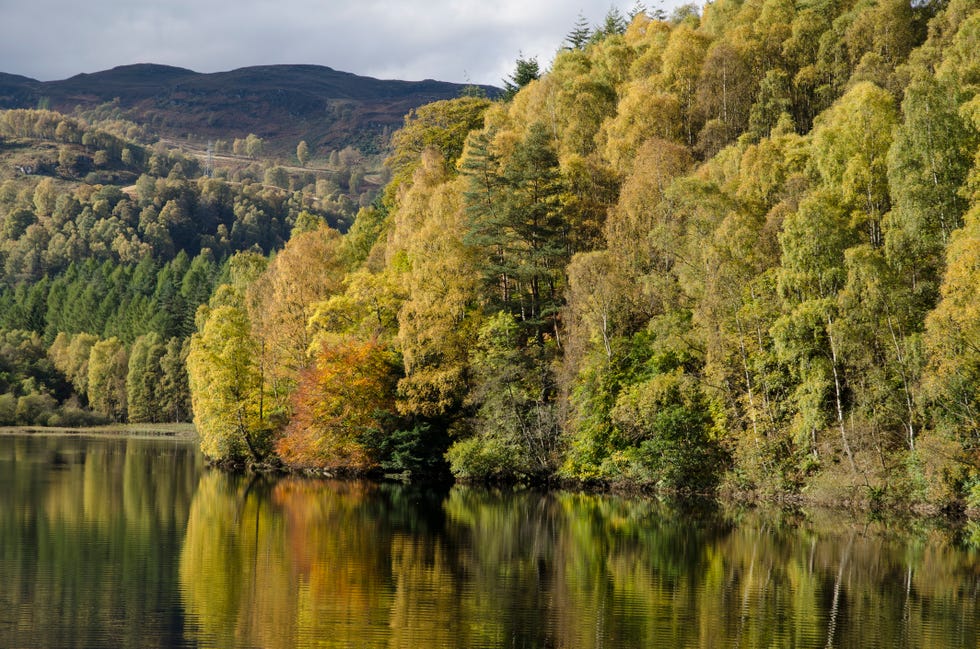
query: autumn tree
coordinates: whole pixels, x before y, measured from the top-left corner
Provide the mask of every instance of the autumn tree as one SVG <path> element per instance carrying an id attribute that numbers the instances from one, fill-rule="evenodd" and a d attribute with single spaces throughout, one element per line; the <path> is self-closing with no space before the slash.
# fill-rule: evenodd
<path id="1" fill-rule="evenodd" d="M 56 368 L 65 375 L 72 384 L 78 394 L 83 395 L 87 398 L 89 374 L 88 369 L 92 347 L 100 340 L 94 334 L 80 333 L 73 335 L 60 332 L 49 349 L 49 353 Z"/>
<path id="2" fill-rule="evenodd" d="M 241 306 L 223 304 L 215 308 L 201 307 L 198 314 L 199 328 L 192 338 L 187 363 L 195 423 L 201 437 L 201 448 L 205 455 L 214 459 L 249 460 L 257 462 L 264 458 L 270 447 L 272 430 L 265 416 L 264 397 L 264 379 L 257 361 L 258 349 L 250 334 L 250 325 L 246 310 Z"/>
<path id="3" fill-rule="evenodd" d="M 416 170 L 411 187 L 400 200 L 388 249 L 393 262 L 388 271 L 401 285 L 406 299 L 398 311 L 398 341 L 402 356 L 405 375 L 398 384 L 398 408 L 401 413 L 430 419 L 447 418 L 460 408 L 467 390 L 467 342 L 472 334 L 478 284 L 476 280 L 474 255 L 462 241 L 467 229 L 461 189 L 466 180 L 452 182 L 445 171 L 442 158 L 434 149 L 423 153 L 421 166 Z"/>
<path id="4" fill-rule="evenodd" d="M 614 169 L 625 176 L 631 172 L 640 145 L 648 139 L 682 141 L 682 117 L 683 105 L 677 95 L 666 91 L 648 79 L 632 81 L 625 89 L 616 115 L 604 124 L 605 147 L 603 154 Z"/>
<path id="5" fill-rule="evenodd" d="M 303 373 L 293 397 L 293 416 L 281 440 L 277 441 L 277 450 L 284 460 L 292 465 L 358 472 L 370 470 L 378 466 L 380 458 L 375 444 L 393 430 L 395 419 L 394 390 L 397 379 L 397 367 L 390 351 L 375 341 L 346 340 L 337 344 L 324 343 L 316 352 L 314 364 Z"/>
<path id="6" fill-rule="evenodd" d="M 274 431 L 266 411 L 266 380 L 260 360 L 260 346 L 252 335 L 252 327 L 245 295 L 246 288 L 264 272 L 267 264 L 266 259 L 253 253 L 241 253 L 229 261 L 229 282 L 218 288 L 208 305 L 202 305 L 197 312 L 197 330 L 191 338 L 187 366 L 194 418 L 200 434 L 202 452 L 215 459 L 262 461 L 271 449 Z"/>
<path id="7" fill-rule="evenodd" d="M 300 166 L 305 167 L 310 158 L 310 150 L 305 140 L 301 140 L 297 146 L 296 151 L 296 156 Z"/>
<path id="8" fill-rule="evenodd" d="M 127 410 L 127 400 L 126 379 L 128 372 L 128 353 L 126 347 L 116 337 L 94 343 L 91 349 L 88 366 L 88 378 L 87 383 L 88 401 L 92 408 L 113 421 L 121 422 L 126 420 Z"/>
<path id="9" fill-rule="evenodd" d="M 430 148 L 439 152 L 447 172 L 451 171 L 463 151 L 465 141 L 469 133 L 483 125 L 483 115 L 491 103 L 485 98 L 475 97 L 462 97 L 457 99 L 434 102 L 418 108 L 406 115 L 403 127 L 392 136 L 392 152 L 384 164 L 392 172 L 392 181 L 386 189 L 385 194 L 390 208 L 395 200 L 394 191 L 404 182 L 409 181 L 420 162 L 423 152 Z"/>
<path id="10" fill-rule="evenodd" d="M 980 437 L 980 394 L 977 389 L 980 372 L 980 353 L 976 345 L 977 330 L 980 325 L 977 295 L 977 255 L 978 209 L 974 208 L 968 213 L 964 227 L 956 232 L 947 252 L 948 268 L 942 286 L 940 303 L 927 319 L 926 341 L 929 354 L 929 367 L 925 377 L 927 392 L 938 425 L 961 440 L 970 458 L 969 463 L 976 471 L 980 466 L 977 455 L 978 441 Z"/>
<path id="11" fill-rule="evenodd" d="M 246 288 L 251 334 L 258 347 L 258 358 L 270 398 L 268 413 L 288 414 L 288 399 L 300 371 L 308 365 L 307 353 L 313 341 L 308 324 L 316 305 L 339 291 L 344 274 L 343 261 L 338 252 L 340 234 L 335 230 L 322 226 L 314 230 L 296 233 L 270 263 L 264 272 Z"/>
<path id="12" fill-rule="evenodd" d="M 709 37 L 683 24 L 673 30 L 663 54 L 663 65 L 658 84 L 674 96 L 680 105 L 681 130 L 684 143 L 693 147 L 702 122 L 696 100 L 697 86 L 709 45 Z"/>
<path id="13" fill-rule="evenodd" d="M 264 140 L 250 132 L 244 140 L 242 148 L 243 153 L 250 158 L 255 158 L 262 154 L 264 146 Z"/>

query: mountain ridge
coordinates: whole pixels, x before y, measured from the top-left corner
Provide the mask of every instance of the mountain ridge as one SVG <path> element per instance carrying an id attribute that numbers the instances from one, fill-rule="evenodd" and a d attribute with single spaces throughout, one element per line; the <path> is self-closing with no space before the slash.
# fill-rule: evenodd
<path id="1" fill-rule="evenodd" d="M 234 138 L 253 133 L 265 139 L 271 148 L 289 152 L 301 139 L 320 149 L 338 149 L 351 145 L 369 152 L 383 148 L 388 133 L 401 126 L 404 115 L 420 105 L 459 96 L 467 86 L 428 79 L 420 81 L 383 80 L 312 64 L 279 64 L 251 66 L 220 72 L 202 73 L 184 68 L 150 63 L 136 63 L 53 81 L 40 81 L 20 75 L 0 72 L 0 108 L 29 108 L 43 106 L 66 113 L 91 110 L 110 104 L 116 116 L 150 126 L 157 135 L 195 139 Z M 481 85 L 482 91 L 494 97 L 500 89 Z"/>

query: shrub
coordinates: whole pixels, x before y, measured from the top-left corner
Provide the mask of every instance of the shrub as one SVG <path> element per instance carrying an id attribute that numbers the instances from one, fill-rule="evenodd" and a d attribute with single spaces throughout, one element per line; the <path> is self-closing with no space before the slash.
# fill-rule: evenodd
<path id="1" fill-rule="evenodd" d="M 57 406 L 56 400 L 50 394 L 34 392 L 21 397 L 17 400 L 16 413 L 16 423 L 20 425 L 47 425 Z"/>

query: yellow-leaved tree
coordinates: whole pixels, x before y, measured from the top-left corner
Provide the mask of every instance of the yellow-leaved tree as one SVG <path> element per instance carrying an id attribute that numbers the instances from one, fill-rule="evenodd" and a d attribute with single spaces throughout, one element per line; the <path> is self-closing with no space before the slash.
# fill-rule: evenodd
<path id="1" fill-rule="evenodd" d="M 211 459 L 260 462 L 271 450 L 273 430 L 267 418 L 265 398 L 266 385 L 259 359 L 259 347 L 251 332 L 252 327 L 245 299 L 244 288 L 264 271 L 267 261 L 256 253 L 241 253 L 230 261 L 231 283 L 220 286 L 208 305 L 200 307 L 197 314 L 197 332 L 192 336 L 187 364 L 194 418 L 201 440 L 201 451 Z"/>

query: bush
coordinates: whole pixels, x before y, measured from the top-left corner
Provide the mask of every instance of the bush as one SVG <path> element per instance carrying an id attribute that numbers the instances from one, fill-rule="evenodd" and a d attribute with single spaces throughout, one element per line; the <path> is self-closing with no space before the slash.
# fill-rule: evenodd
<path id="1" fill-rule="evenodd" d="M 47 425 L 73 428 L 90 426 L 103 425 L 109 423 L 108 419 L 100 414 L 71 405 L 65 405 L 57 412 L 51 415 L 48 421 Z"/>
<path id="2" fill-rule="evenodd" d="M 48 393 L 31 393 L 17 399 L 15 422 L 20 425 L 47 425 L 57 406 L 57 401 Z"/>
<path id="3" fill-rule="evenodd" d="M 533 473 L 528 465 L 528 456 L 520 446 L 500 436 L 488 433 L 454 443 L 445 454 L 453 475 L 461 480 L 482 481 L 519 481 L 528 477 Z"/>
<path id="4" fill-rule="evenodd" d="M 427 476 L 435 476 L 446 471 L 446 462 L 444 458 L 446 434 L 427 423 L 419 423 L 407 430 L 399 429 L 387 434 L 383 430 L 375 428 L 362 435 L 359 441 L 375 455 L 381 468 L 387 472 Z"/>
<path id="5" fill-rule="evenodd" d="M 726 454 L 712 433 L 713 419 L 708 404 L 695 379 L 678 368 L 633 386 L 621 394 L 611 414 L 616 427 L 631 444 L 621 452 L 613 455 L 607 470 L 631 481 L 656 484 L 659 488 L 684 491 L 707 491 L 715 488 L 727 464 Z"/>
<path id="6" fill-rule="evenodd" d="M 10 393 L 0 394 L 0 425 L 12 425 L 16 424 L 16 418 L 17 400 L 16 396 Z"/>

